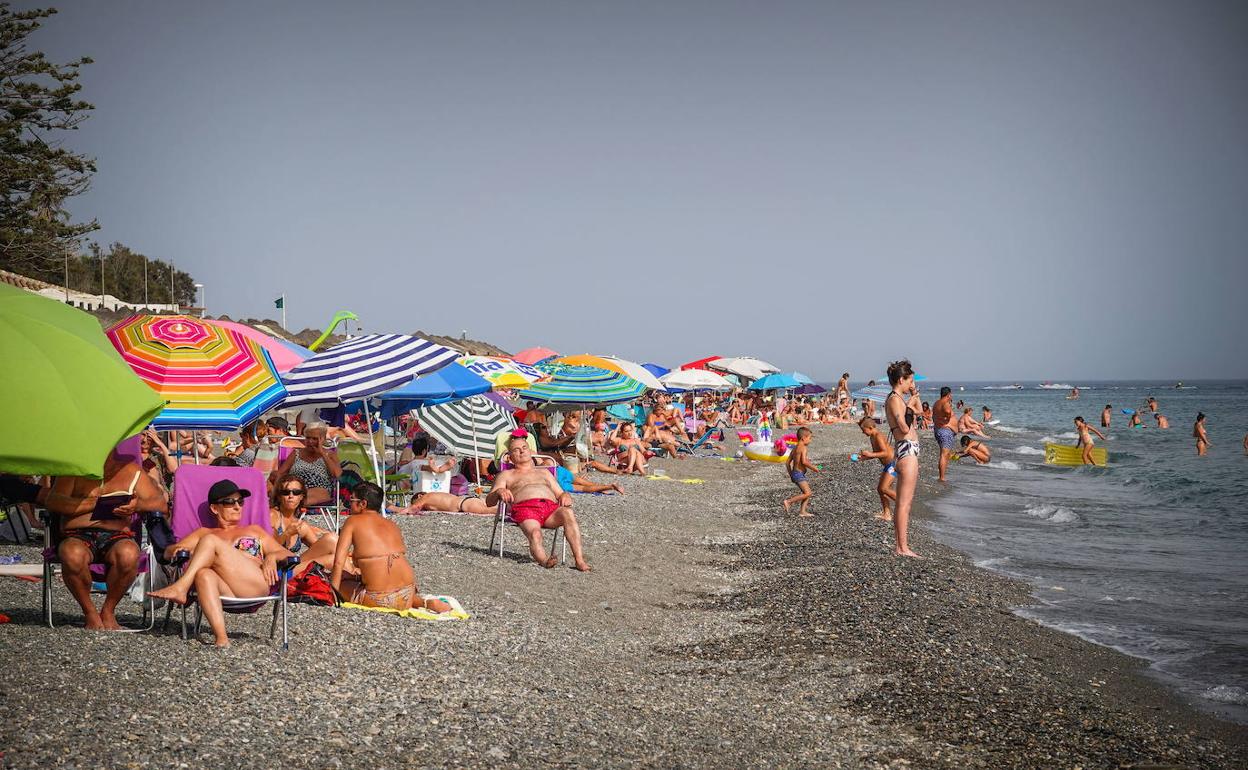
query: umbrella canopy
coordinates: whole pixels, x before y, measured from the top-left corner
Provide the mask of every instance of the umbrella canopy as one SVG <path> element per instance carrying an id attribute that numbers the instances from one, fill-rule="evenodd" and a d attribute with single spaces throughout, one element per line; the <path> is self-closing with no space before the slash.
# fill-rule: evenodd
<path id="1" fill-rule="evenodd" d="M 457 351 L 415 336 L 395 334 L 369 334 L 352 339 L 319 352 L 290 371 L 283 378 L 290 394 L 283 406 L 290 407 L 343 403 L 383 393 L 405 384 L 417 377 L 441 369 L 460 355 Z"/>
<path id="2" fill-rule="evenodd" d="M 550 378 L 545 373 L 537 369 L 530 364 L 498 357 L 482 356 L 464 356 L 457 359 L 456 363 L 488 381 L 494 389 L 501 389 L 526 387 L 532 384 Z"/>
<path id="3" fill-rule="evenodd" d="M 706 369 L 708 365 L 712 362 L 720 360 L 721 356 L 711 356 L 683 364 L 678 368 L 683 370 L 700 369 Z"/>
<path id="4" fill-rule="evenodd" d="M 764 390 L 796 388 L 804 384 L 790 374 L 782 373 L 773 373 L 760 378 L 751 384 L 748 389 L 755 390 Z"/>
<path id="5" fill-rule="evenodd" d="M 100 478 L 109 451 L 124 439 L 142 430 L 164 407 L 164 401 L 135 375 L 114 349 L 95 318 L 75 308 L 5 284 L 0 284 L 0 383 L 0 425 L 0 471 L 20 475 L 68 475 Z"/>
<path id="6" fill-rule="evenodd" d="M 644 368 L 657 378 L 660 378 L 672 370 L 654 363 L 643 363 L 642 366 Z"/>
<path id="7" fill-rule="evenodd" d="M 415 379 L 405 385 L 383 393 L 377 398 L 381 403 L 381 417 L 388 419 L 420 406 L 450 402 L 490 392 L 493 387 L 490 382 L 455 362 L 435 372 Z"/>
<path id="8" fill-rule="evenodd" d="M 827 389 L 817 384 L 809 383 L 801 386 L 801 387 L 794 389 L 793 393 L 799 395 L 809 395 L 826 393 Z"/>
<path id="9" fill-rule="evenodd" d="M 211 429 L 232 430 L 252 421 L 285 399 L 286 391 L 269 354 L 260 344 L 240 333 L 204 320 L 183 316 L 134 315 L 110 327 L 105 333 L 125 362 L 168 404 L 152 423 L 158 429 Z"/>
<path id="10" fill-rule="evenodd" d="M 734 386 L 720 375 L 706 370 L 692 369 L 673 371 L 660 378 L 661 383 L 670 391 L 700 390 L 731 390 Z"/>
<path id="11" fill-rule="evenodd" d="M 415 408 L 416 418 L 427 433 L 443 443 L 456 455 L 462 457 L 494 457 L 495 437 L 501 432 L 513 430 L 516 425 L 510 413 L 502 409 L 493 401 L 483 396 L 474 396 L 458 401 Z"/>
<path id="12" fill-rule="evenodd" d="M 526 400 L 563 405 L 592 406 L 626 402 L 638 398 L 645 393 L 646 387 L 640 382 L 620 373 L 595 367 L 577 366 L 554 363 L 543 363 L 536 367 L 551 376 L 551 380 L 517 392 L 517 397 Z"/>
<path id="13" fill-rule="evenodd" d="M 279 374 L 283 374 L 289 371 L 303 361 L 314 355 L 312 351 L 287 341 L 278 339 L 244 324 L 221 320 L 213 320 L 212 324 L 237 332 L 250 339 L 255 341 L 268 352 Z"/>
<path id="14" fill-rule="evenodd" d="M 867 399 L 879 403 L 885 402 L 889 393 L 892 392 L 892 387 L 886 383 L 878 385 L 867 386 L 851 393 L 851 398 L 856 399 Z"/>
<path id="15" fill-rule="evenodd" d="M 542 347 L 534 347 L 521 351 L 512 357 L 516 361 L 526 364 L 532 365 L 544 360 L 558 356 L 557 352 L 548 348 Z"/>
<path id="16" fill-rule="evenodd" d="M 567 356 L 557 359 L 557 363 L 563 363 L 572 365 L 591 366 L 617 372 L 640 382 L 649 389 L 660 390 L 664 389 L 657 377 L 639 364 L 612 356 L 582 355 Z"/>
<path id="17" fill-rule="evenodd" d="M 765 361 L 751 357 L 736 357 L 734 358 L 722 358 L 709 362 L 708 366 L 713 369 L 729 372 L 753 380 L 760 379 L 768 374 L 780 372 L 779 368 Z"/>

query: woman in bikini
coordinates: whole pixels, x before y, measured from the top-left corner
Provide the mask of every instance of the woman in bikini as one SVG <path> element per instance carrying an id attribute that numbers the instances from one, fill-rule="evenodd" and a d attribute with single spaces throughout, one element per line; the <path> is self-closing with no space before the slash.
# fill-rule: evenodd
<path id="1" fill-rule="evenodd" d="M 645 447 L 635 434 L 635 426 L 631 423 L 622 423 L 617 429 L 616 434 L 609 439 L 616 451 L 616 461 L 619 468 L 626 474 L 646 475 L 647 469 L 645 454 Z"/>
<path id="2" fill-rule="evenodd" d="M 1073 419 L 1079 438 L 1077 446 L 1082 447 L 1082 463 L 1090 465 L 1096 465 L 1095 461 L 1092 456 L 1092 450 L 1094 443 L 1090 433 L 1094 433 L 1103 440 L 1107 438 L 1098 430 L 1087 423 L 1081 415 Z"/>
<path id="3" fill-rule="evenodd" d="M 216 482 L 208 491 L 209 509 L 219 522 L 219 527 L 199 529 L 166 549 L 165 556 L 170 559 L 180 550 L 190 551 L 192 555 L 181 576 L 173 583 L 148 595 L 181 604 L 187 603 L 189 591 L 194 588 L 200 605 L 214 635 L 217 647 L 229 646 L 221 597 L 266 597 L 278 582 L 277 563 L 294 555 L 263 528 L 255 525 L 242 526 L 243 502 L 251 493 L 230 480 Z"/>
<path id="4" fill-rule="evenodd" d="M 304 427 L 304 446 L 290 453 L 278 469 L 277 474 L 279 478 L 291 474 L 299 478 L 307 490 L 307 495 L 303 503 L 306 506 L 325 505 L 331 501 L 334 481 L 341 476 L 341 468 L 335 452 L 325 449 L 327 430 L 324 424 L 314 424 Z"/>
<path id="5" fill-rule="evenodd" d="M 423 607 L 435 612 L 443 612 L 452 608 L 437 599 L 426 599 L 419 594 L 412 568 L 407 559 L 402 533 L 396 524 L 382 516 L 380 512 L 384 499 L 381 487 L 366 481 L 354 488 L 351 503 L 351 513 L 341 531 L 335 553 L 331 581 L 332 585 L 346 601 L 365 606 L 401 610 Z M 345 575 L 345 567 L 349 556 L 359 570 L 358 580 Z"/>
<path id="6" fill-rule="evenodd" d="M 270 510 L 271 524 L 275 539 L 289 551 L 300 556 L 301 561 L 295 572 L 301 572 L 315 562 L 328 569 L 332 567 L 337 538 L 335 534 L 307 523 L 301 516 L 303 502 L 307 495 L 307 490 L 300 479 L 291 474 L 281 478 L 274 489 Z"/>
<path id="7" fill-rule="evenodd" d="M 907 406 L 907 398 L 914 384 L 914 373 L 908 360 L 903 359 L 890 364 L 887 371 L 892 390 L 885 401 L 885 410 L 894 446 L 897 477 L 896 502 L 893 522 L 896 542 L 895 553 L 900 556 L 919 557 L 908 546 L 908 519 L 919 474 L 919 441 L 915 426 L 917 419 L 914 410 Z"/>
<path id="8" fill-rule="evenodd" d="M 1193 428 L 1193 436 L 1196 446 L 1196 452 L 1198 456 L 1204 456 L 1207 452 L 1209 444 L 1205 423 L 1206 416 L 1201 412 L 1197 414 Z"/>

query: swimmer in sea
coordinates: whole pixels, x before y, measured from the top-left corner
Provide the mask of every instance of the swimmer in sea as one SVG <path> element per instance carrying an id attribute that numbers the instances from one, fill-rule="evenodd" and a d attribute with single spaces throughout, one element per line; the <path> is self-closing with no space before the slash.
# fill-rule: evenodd
<path id="1" fill-rule="evenodd" d="M 1073 387 L 1069 395 L 1067 396 L 1067 400 L 1078 400 L 1080 397 L 1079 389 L 1077 387 Z"/>
<path id="2" fill-rule="evenodd" d="M 1205 424 L 1205 415 L 1201 412 L 1197 415 L 1193 430 L 1193 436 L 1196 441 L 1196 450 L 1198 456 L 1204 456 L 1210 444 L 1208 440 Z"/>
<path id="3" fill-rule="evenodd" d="M 1092 455 L 1092 450 L 1094 443 L 1090 434 L 1094 433 L 1103 440 L 1106 439 L 1105 435 L 1095 428 L 1086 423 L 1082 416 L 1077 416 L 1074 420 L 1075 426 L 1079 434 L 1078 446 L 1082 447 L 1082 460 L 1083 464 L 1095 465 Z"/>
<path id="4" fill-rule="evenodd" d="M 857 453 L 859 459 L 877 459 L 883 466 L 877 486 L 882 508 L 874 517 L 891 522 L 893 517 L 889 505 L 889 500 L 896 502 L 896 494 L 893 488 L 895 475 L 894 451 L 882 432 L 878 430 L 872 418 L 864 417 L 859 423 L 861 431 L 867 436 L 871 443 L 871 451 Z M 851 455 L 851 461 L 855 457 Z"/>
<path id="5" fill-rule="evenodd" d="M 979 464 L 987 464 L 991 459 L 991 450 L 984 442 L 973 441 L 970 436 L 963 436 L 960 441 L 962 450 L 962 455 L 971 457 Z"/>
<path id="6" fill-rule="evenodd" d="M 1147 427 L 1142 422 L 1138 412 L 1134 412 L 1129 416 L 1128 428 L 1138 428 Z"/>
<path id="7" fill-rule="evenodd" d="M 1108 404 L 1107 403 L 1101 414 L 1101 426 L 1108 429 L 1111 425 L 1112 405 Z"/>
<path id="8" fill-rule="evenodd" d="M 990 423 L 992 419 L 992 410 L 987 406 L 981 406 L 982 414 L 982 422 L 986 424 Z"/>
<path id="9" fill-rule="evenodd" d="M 1167 429 L 1170 427 L 1168 419 L 1159 412 L 1154 414 L 1154 417 L 1156 421 L 1156 427 L 1159 429 Z"/>
<path id="10" fill-rule="evenodd" d="M 1151 412 L 1156 413 L 1158 412 L 1158 404 L 1155 398 L 1151 396 L 1149 396 L 1146 403 Z"/>

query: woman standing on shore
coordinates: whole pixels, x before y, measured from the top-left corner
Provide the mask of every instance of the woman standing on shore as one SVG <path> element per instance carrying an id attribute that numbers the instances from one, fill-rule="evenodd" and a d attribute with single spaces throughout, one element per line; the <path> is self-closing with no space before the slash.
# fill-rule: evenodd
<path id="1" fill-rule="evenodd" d="M 915 428 L 916 416 L 914 410 L 907 406 L 907 397 L 914 385 L 914 372 L 909 361 L 905 359 L 890 363 L 887 372 L 892 391 L 886 399 L 885 410 L 895 449 L 895 466 L 897 474 L 897 482 L 894 524 L 896 545 L 895 553 L 902 556 L 919 557 L 908 546 L 908 519 L 919 474 L 919 440 Z"/>

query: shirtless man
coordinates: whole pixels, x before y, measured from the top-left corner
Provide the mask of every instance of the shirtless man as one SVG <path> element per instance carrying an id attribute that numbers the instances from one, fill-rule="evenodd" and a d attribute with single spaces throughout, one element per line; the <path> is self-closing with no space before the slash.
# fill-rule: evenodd
<path id="1" fill-rule="evenodd" d="M 103 469 L 103 481 L 81 477 L 54 477 L 49 487 L 40 488 L 34 498 L 35 503 L 62 517 L 60 526 L 64 536 L 58 548 L 64 583 L 83 610 L 86 628 L 90 630 L 121 630 L 115 615 L 115 609 L 137 574 L 139 551 L 130 523 L 134 512 L 168 511 L 168 499 L 151 477 L 137 464 L 121 458 L 114 449 L 106 459 Z M 91 598 L 92 577 L 88 566 L 93 563 L 107 565 L 105 581 L 108 591 L 98 612 Z"/>
<path id="2" fill-rule="evenodd" d="M 969 434 L 973 434 L 985 438 L 989 438 L 983 431 L 983 425 L 974 419 L 972 415 L 972 409 L 968 407 L 963 409 L 963 412 L 958 421 L 958 432 Z"/>
<path id="3" fill-rule="evenodd" d="M 1069 395 L 1067 396 L 1067 400 L 1078 400 L 1080 397 L 1080 393 L 1078 387 L 1073 387 Z"/>
<path id="4" fill-rule="evenodd" d="M 1103 440 L 1106 439 L 1105 435 L 1095 428 L 1086 423 L 1082 416 L 1077 416 L 1074 420 L 1075 426 L 1079 435 L 1078 444 L 1082 449 L 1082 460 L 1083 464 L 1092 465 L 1096 464 L 1092 456 L 1092 450 L 1094 443 L 1090 434 L 1094 433 Z"/>
<path id="5" fill-rule="evenodd" d="M 583 555 L 579 526 L 573 513 L 571 496 L 559 487 L 553 475 L 547 470 L 536 466 L 526 440 L 513 438 L 508 441 L 508 456 L 514 468 L 500 473 L 495 480 L 494 486 L 486 500 L 486 505 L 496 505 L 501 502 L 512 505 L 512 516 L 528 539 L 531 553 L 535 561 L 547 568 L 554 568 L 558 562 L 558 557 L 546 555 L 541 530 L 563 527 L 566 541 L 572 553 L 576 569 L 585 572 L 591 570 Z"/>
<path id="6" fill-rule="evenodd" d="M 392 513 L 417 515 L 426 511 L 464 513 L 478 515 L 494 515 L 497 510 L 496 506 L 488 506 L 483 499 L 469 495 L 461 496 L 440 492 L 428 492 L 416 496 L 410 505 L 405 508 L 392 509 Z"/>
<path id="7" fill-rule="evenodd" d="M 1151 396 L 1149 396 L 1146 403 L 1151 413 L 1157 413 L 1159 408 L 1158 404 L 1155 398 Z"/>
<path id="8" fill-rule="evenodd" d="M 1155 419 L 1157 429 L 1167 429 L 1170 427 L 1168 418 L 1158 412 L 1153 415 Z"/>
<path id="9" fill-rule="evenodd" d="M 938 465 L 938 477 L 940 482 L 946 482 L 946 471 L 950 454 L 956 449 L 956 425 L 952 403 L 951 389 L 947 386 L 941 388 L 939 398 L 932 407 L 932 417 L 935 438 L 940 448 L 940 455 Z"/>
<path id="10" fill-rule="evenodd" d="M 889 505 L 889 500 L 896 502 L 896 494 L 894 490 L 895 481 L 894 451 L 892 445 L 888 443 L 885 436 L 877 427 L 873 419 L 865 417 L 859 421 L 860 430 L 868 437 L 871 444 L 871 451 L 858 453 L 857 459 L 877 459 L 883 467 L 877 485 L 882 508 L 874 517 L 891 522 L 893 517 Z M 856 459 L 851 453 L 851 460 Z"/>
<path id="11" fill-rule="evenodd" d="M 968 436 L 963 436 L 960 441 L 962 449 L 962 455 L 971 457 L 978 463 L 982 465 L 991 461 L 991 451 L 987 445 L 982 442 L 974 441 Z"/>
<path id="12" fill-rule="evenodd" d="M 1193 428 L 1193 436 L 1196 441 L 1196 450 L 1198 456 L 1204 456 L 1210 444 L 1209 443 L 1205 426 L 1205 415 L 1201 411 L 1197 416 Z"/>
<path id="13" fill-rule="evenodd" d="M 1106 404 L 1101 414 L 1101 423 L 1102 427 L 1107 428 L 1111 427 L 1111 423 L 1112 405 Z"/>

